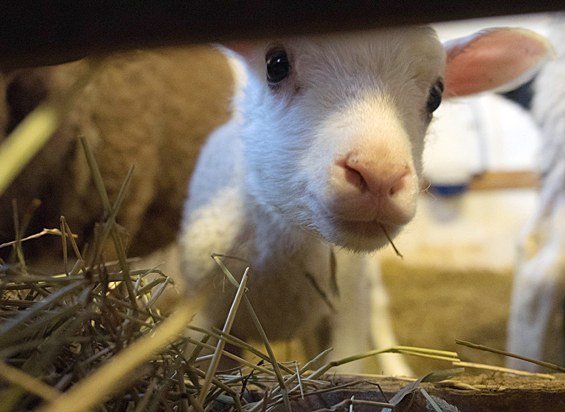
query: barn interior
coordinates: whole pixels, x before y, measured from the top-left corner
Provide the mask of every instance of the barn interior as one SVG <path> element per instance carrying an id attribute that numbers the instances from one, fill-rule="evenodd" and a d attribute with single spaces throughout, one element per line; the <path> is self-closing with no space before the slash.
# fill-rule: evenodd
<path id="1" fill-rule="evenodd" d="M 258 38 L 268 33 L 291 34 L 430 22 L 444 41 L 490 27 L 523 27 L 550 38 L 562 7 L 551 2 L 521 2 L 521 7 L 479 1 L 474 11 L 462 6 L 396 5 L 389 1 L 377 6 L 331 6 L 322 1 L 296 6 L 231 5 L 213 12 L 205 1 L 192 7 L 140 6 L 139 10 L 105 10 L 77 6 L 64 13 L 56 7 L 33 10 L 7 5 L 0 6 L 9 23 L 0 33 L 0 68 L 5 98 L 0 103 L 0 122 L 8 132 L 0 140 L 0 410 L 306 410 L 487 410 L 558 410 L 565 407 L 563 289 L 564 270 L 563 215 L 557 194 L 548 204 L 548 190 L 563 195 L 565 177 L 548 189 L 548 160 L 565 151 L 565 134 L 548 145 L 544 131 L 531 111 L 536 79 L 517 89 L 486 93 L 442 103 L 427 135 L 422 191 L 416 216 L 392 244 L 375 255 L 375 265 L 380 266 L 394 335 L 402 349 L 378 356 L 404 356 L 414 373 L 412 379 L 383 377 L 375 359 L 364 360 L 365 373 L 354 376 L 332 375 L 331 369 L 304 370 L 303 379 L 327 381 L 294 388 L 308 359 L 301 359 L 300 348 L 284 343 L 276 348 L 276 356 L 260 342 L 260 356 L 249 349 L 245 371 L 224 373 L 191 365 L 201 350 L 185 357 L 178 342 L 191 318 L 165 276 L 178 277 L 176 249 L 167 248 L 174 241 L 186 190 L 173 190 L 176 183 L 189 180 L 190 169 L 170 178 L 189 144 L 174 145 L 155 158 L 145 152 L 137 141 L 123 147 L 140 155 L 136 169 L 167 170 L 167 179 L 151 181 L 169 189 L 151 192 L 136 189 L 146 184 L 113 149 L 104 151 L 104 144 L 127 129 L 98 129 L 95 118 L 84 115 L 98 96 L 111 95 L 116 84 L 106 78 L 95 87 L 107 87 L 86 105 L 79 91 L 87 89 L 98 60 L 109 53 L 183 45 L 196 47 L 220 80 L 197 101 L 216 105 L 209 117 L 194 103 L 190 121 L 203 123 L 191 150 L 194 157 L 208 132 L 226 120 L 231 90 L 224 63 L 204 49 L 207 42 Z M 527 309 L 516 309 L 516 276 L 530 259 L 527 248 L 530 237 L 535 236 L 537 251 L 556 247 L 549 286 L 556 296 L 539 298 L 559 302 L 545 330 L 513 330 L 515 345 L 509 348 L 510 321 Z M 124 302 L 103 313 L 107 320 L 81 319 L 92 326 L 73 329 L 71 312 L 90 299 L 108 304 L 103 295 Z M 176 211 L 163 222 L 158 219 L 167 212 L 148 199 L 145 210 L 135 209 L 150 196 L 170 196 Z M 141 93 L 119 103 L 135 109 L 134 102 L 152 98 Z M 50 155 L 73 140 L 66 156 L 50 161 Z M 95 334 L 97 348 L 87 355 L 80 353 Z M 155 67 L 173 71 L 175 59 L 161 64 L 157 56 Z M 77 131 L 109 134 L 77 140 Z M 163 113 L 158 109 L 140 125 L 144 128 Z M 62 131 L 73 137 L 62 142 L 49 136 Z M 9 110 L 15 98 L 23 98 L 18 113 Z M 151 293 L 157 293 L 166 303 L 156 308 Z M 79 179 L 82 190 L 56 191 L 73 185 Z M 528 307 L 534 319 L 545 306 Z M 206 77 L 185 87 L 205 87 Z M 83 291 L 87 282 L 95 282 L 90 296 Z M 43 114 L 27 128 L 24 120 Z M 183 81 L 175 79 L 167 90 L 176 89 Z M 111 120 L 115 113 L 111 107 L 102 115 Z M 77 284 L 56 279 L 80 277 Z M 71 68 L 58 71 L 57 66 L 69 62 Z M 539 216 L 557 216 L 548 224 Z M 72 62 L 89 56 L 89 64 Z M 437 351 L 423 355 L 418 347 Z M 107 178 L 113 167 L 119 177 Z M 32 200 L 43 195 L 41 207 Z M 292 363 L 275 363 L 272 356 Z M 555 59 L 564 59 L 557 46 Z M 527 326 L 516 319 L 515 328 Z M 216 353 L 219 345 L 205 348 Z M 151 91 L 161 87 L 156 79 Z"/>

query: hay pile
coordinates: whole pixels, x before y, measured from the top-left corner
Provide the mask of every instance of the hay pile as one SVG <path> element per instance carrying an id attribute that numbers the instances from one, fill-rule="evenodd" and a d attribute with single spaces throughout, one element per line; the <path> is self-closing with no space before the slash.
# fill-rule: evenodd
<path id="1" fill-rule="evenodd" d="M 421 384 L 449 379 L 463 371 L 462 367 L 483 369 L 489 366 L 467 364 L 460 361 L 456 353 L 414 348 L 393 348 L 389 351 L 442 359 L 460 368 L 431 373 L 418 380 L 406 380 L 392 390 L 386 378 L 374 376 L 380 384 L 368 381 L 366 377 L 343 381 L 327 374 L 333 366 L 380 354 L 375 351 L 326 364 L 316 370 L 312 368 L 322 355 L 303 365 L 296 363 L 277 363 L 266 339 L 266 352 L 256 349 L 228 334 L 229 329 L 239 305 L 247 306 L 239 310 L 253 310 L 244 296 L 247 273 L 243 276 L 223 331 L 192 329 L 201 333 L 200 341 L 182 334 L 186 327 L 190 328 L 191 313 L 185 306 L 177 307 L 166 320 L 154 306 L 159 295 L 171 285 L 167 277 L 156 270 L 130 271 L 118 262 L 105 263 L 99 260 L 90 264 L 78 257 L 72 269 L 61 274 L 40 274 L 27 267 L 21 253 L 21 243 L 14 242 L 15 255 L 20 257 L 14 264 L 2 263 L 0 271 L 0 410 L 78 411 L 82 410 L 143 411 L 161 410 L 184 411 L 231 411 L 310 410 L 325 395 L 335 400 L 332 404 L 318 410 L 373 410 L 409 404 L 411 394 L 418 393 L 435 410 L 447 410 L 441 400 L 427 392 Z M 371 399 L 338 397 L 357 385 L 371 388 Z M 218 371 L 218 361 L 222 354 L 238 362 L 240 367 L 227 371 Z M 226 341 L 251 355 L 244 359 L 223 350 Z M 219 256 L 214 256 L 230 281 L 235 281 Z M 72 242 L 69 230 L 60 233 Z M 555 379 L 550 374 L 545 379 Z"/>

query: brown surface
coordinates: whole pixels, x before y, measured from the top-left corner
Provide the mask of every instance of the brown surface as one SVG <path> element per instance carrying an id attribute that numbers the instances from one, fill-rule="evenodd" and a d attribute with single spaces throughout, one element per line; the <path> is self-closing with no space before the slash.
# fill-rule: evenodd
<path id="1" fill-rule="evenodd" d="M 456 351 L 462 361 L 498 366 L 504 366 L 505 356 L 456 345 L 456 339 L 475 343 L 498 349 L 504 349 L 506 342 L 506 331 L 512 282 L 512 273 L 481 270 L 469 270 L 405 265 L 400 259 L 386 259 L 382 265 L 383 280 L 390 299 L 390 309 L 394 332 L 400 345 L 412 346 L 444 350 Z M 405 357 L 417 376 L 438 370 L 453 367 L 449 362 L 410 356 Z M 306 361 L 296 342 L 288 344 L 280 343 L 276 345 L 278 359 Z M 371 373 L 381 373 L 376 363 L 372 358 L 364 362 L 364 371 Z"/>
<path id="2" fill-rule="evenodd" d="M 495 171 L 487 172 L 474 176 L 470 183 L 469 188 L 471 190 L 490 190 L 516 188 L 539 188 L 540 178 L 539 174 L 532 171 L 523 170 L 521 171 Z"/>
<path id="3" fill-rule="evenodd" d="M 510 272 L 504 273 L 475 270 L 457 270 L 433 267 L 410 267 L 397 260 L 386 260 L 383 265 L 383 276 L 387 291 L 391 297 L 391 313 L 394 329 L 400 344 L 405 345 L 457 351 L 462 360 L 499 366 L 503 366 L 504 360 L 502 356 L 455 345 L 455 339 L 465 340 L 504 350 L 512 280 Z M 418 374 L 449 367 L 445 362 L 409 357 L 408 361 Z"/>
<path id="4" fill-rule="evenodd" d="M 442 399 L 462 412 L 469 411 L 477 412 L 482 411 L 526 411 L 530 412 L 543 411 L 565 411 L 565 375 L 556 375 L 556 380 L 548 380 L 533 378 L 521 378 L 497 374 L 486 374 L 484 375 L 459 377 L 453 381 L 433 384 L 425 383 L 420 385 L 432 396 Z M 293 405 L 293 411 L 312 411 L 323 408 L 327 408 L 353 396 L 357 399 L 363 399 L 377 401 L 384 401 L 376 386 L 376 382 L 380 385 L 387 399 L 391 398 L 399 389 L 405 386 L 408 382 L 386 377 L 368 378 L 352 387 L 319 395 L 308 396 L 305 400 L 296 401 Z M 403 412 L 420 411 L 426 411 L 426 400 L 421 393 L 417 392 L 414 396 L 407 396 L 396 409 Z M 348 382 L 361 380 L 356 377 L 340 377 L 331 377 L 334 385 L 340 385 Z M 365 411 L 375 411 L 375 407 L 370 407 L 355 405 L 354 410 L 358 412 Z M 444 409 L 446 404 L 441 405 Z"/>

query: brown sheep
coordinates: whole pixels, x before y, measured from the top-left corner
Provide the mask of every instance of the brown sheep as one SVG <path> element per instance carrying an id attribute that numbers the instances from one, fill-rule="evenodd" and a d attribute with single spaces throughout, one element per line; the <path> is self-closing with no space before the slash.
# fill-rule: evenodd
<path id="1" fill-rule="evenodd" d="M 144 255 L 176 239 L 190 175 L 203 140 L 216 127 L 227 120 L 229 99 L 233 92 L 232 75 L 225 57 L 217 50 L 208 46 L 125 53 L 112 56 L 81 93 L 55 134 L 0 198 L 0 243 L 15 239 L 11 199 L 17 199 L 20 216 L 35 197 L 43 201 L 25 234 L 31 234 L 45 227 L 58 227 L 60 215 L 64 215 L 82 244 L 89 239 L 95 222 L 104 214 L 97 192 L 93 187 L 89 169 L 77 137 L 84 135 L 93 149 L 111 200 L 115 198 L 130 166 L 136 165 L 129 191 L 117 220 L 131 235 L 129 255 Z M 47 97 L 61 92 L 89 68 L 87 60 L 49 67 L 24 69 L 2 74 L 0 82 L 0 126 L 3 130 L 0 136 L 9 134 L 22 118 Z M 55 238 L 50 244 L 45 240 L 29 242 L 26 246 L 27 255 L 41 260 L 53 254 L 60 242 Z M 5 258 L 6 249 L 0 251 Z"/>

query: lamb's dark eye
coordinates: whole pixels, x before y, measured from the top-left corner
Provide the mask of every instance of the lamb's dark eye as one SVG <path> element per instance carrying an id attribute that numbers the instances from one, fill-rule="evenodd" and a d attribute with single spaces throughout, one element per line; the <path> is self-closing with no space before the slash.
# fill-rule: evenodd
<path id="1" fill-rule="evenodd" d="M 269 83 L 274 84 L 278 83 L 285 79 L 289 75 L 290 71 L 290 65 L 288 57 L 286 52 L 282 49 L 274 49 L 268 53 L 266 57 L 267 73 L 267 79 Z"/>
<path id="2" fill-rule="evenodd" d="M 431 87 L 427 102 L 427 110 L 430 114 L 436 110 L 440 106 L 442 99 L 442 95 L 444 87 L 442 80 L 439 80 Z"/>

